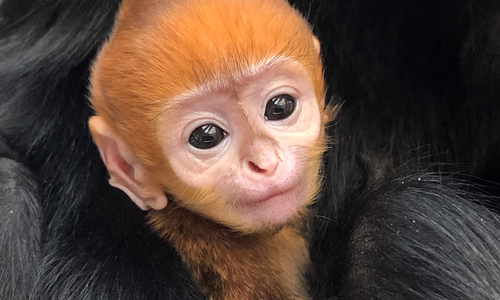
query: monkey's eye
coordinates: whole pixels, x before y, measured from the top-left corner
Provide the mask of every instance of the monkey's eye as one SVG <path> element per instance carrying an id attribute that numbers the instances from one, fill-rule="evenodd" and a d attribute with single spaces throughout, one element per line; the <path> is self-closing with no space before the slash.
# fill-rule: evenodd
<path id="1" fill-rule="evenodd" d="M 282 120 L 290 116 L 294 112 L 296 105 L 296 100 L 291 96 L 286 94 L 282 94 L 274 97 L 275 98 L 270 99 L 266 105 L 265 114 L 265 119 L 272 121 L 278 120 Z"/>
<path id="2" fill-rule="evenodd" d="M 213 124 L 207 124 L 196 128 L 191 134 L 189 138 L 189 144 L 198 149 L 208 149 L 212 148 L 216 146 L 225 138 L 226 134 L 221 128 Z"/>

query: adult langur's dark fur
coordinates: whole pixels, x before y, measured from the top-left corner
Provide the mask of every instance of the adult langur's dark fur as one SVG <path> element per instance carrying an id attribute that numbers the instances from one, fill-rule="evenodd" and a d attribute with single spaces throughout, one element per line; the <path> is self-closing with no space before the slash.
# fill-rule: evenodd
<path id="1" fill-rule="evenodd" d="M 475 1 L 317 0 L 295 4 L 308 15 L 322 44 L 330 97 L 344 104 L 336 122 L 330 129 L 334 142 L 325 157 L 325 191 L 315 207 L 316 214 L 312 223 L 310 293 L 314 299 L 500 299 L 500 226 L 496 219 L 496 198 L 479 193 L 499 194 L 500 168 L 500 2 L 492 0 Z M 152 234 L 144 223 L 143 215 L 126 196 L 108 185 L 105 171 L 86 127 L 91 112 L 85 96 L 89 64 L 111 28 L 119 2 L 107 0 L 3 0 L 0 12 L 0 208 L 0 299 L 201 299 L 175 252 Z M 483 183 L 480 193 L 464 182 L 464 178 Z"/>

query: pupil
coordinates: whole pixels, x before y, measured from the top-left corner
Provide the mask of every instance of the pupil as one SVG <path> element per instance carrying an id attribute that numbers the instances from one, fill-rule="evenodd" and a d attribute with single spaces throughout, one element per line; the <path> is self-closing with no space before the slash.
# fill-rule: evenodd
<path id="1" fill-rule="evenodd" d="M 204 143 L 209 143 L 213 141 L 214 139 L 214 137 L 212 136 L 203 136 L 202 140 L 203 140 Z"/>
<path id="2" fill-rule="evenodd" d="M 284 109 L 280 107 L 276 108 L 273 108 L 272 114 L 273 113 L 275 115 L 280 115 L 284 113 Z"/>

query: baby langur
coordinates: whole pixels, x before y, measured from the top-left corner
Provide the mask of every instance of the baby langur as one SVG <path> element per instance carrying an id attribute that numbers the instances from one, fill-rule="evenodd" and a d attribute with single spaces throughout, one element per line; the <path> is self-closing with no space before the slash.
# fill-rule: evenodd
<path id="1" fill-rule="evenodd" d="M 333 118 L 333 110 L 324 106 L 324 86 L 319 44 L 305 20 L 283 0 L 124 0 L 111 38 L 103 47 L 92 70 L 90 97 L 96 114 L 89 122 L 92 135 L 110 175 L 110 184 L 122 190 L 142 209 L 149 210 L 148 218 L 155 232 L 174 246 L 201 290 L 211 299 L 307 299 L 304 272 L 308 264 L 307 244 L 301 233 L 302 221 L 320 186 L 318 174 L 325 145 L 324 125 Z"/>

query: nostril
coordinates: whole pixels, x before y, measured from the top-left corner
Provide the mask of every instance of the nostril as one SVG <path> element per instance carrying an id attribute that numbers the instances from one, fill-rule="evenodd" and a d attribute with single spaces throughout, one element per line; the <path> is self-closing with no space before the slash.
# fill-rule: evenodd
<path id="1" fill-rule="evenodd" d="M 259 167 L 254 163 L 250 161 L 249 164 L 250 169 L 255 172 L 260 173 L 266 172 L 265 171 L 265 169 L 262 169 Z"/>

